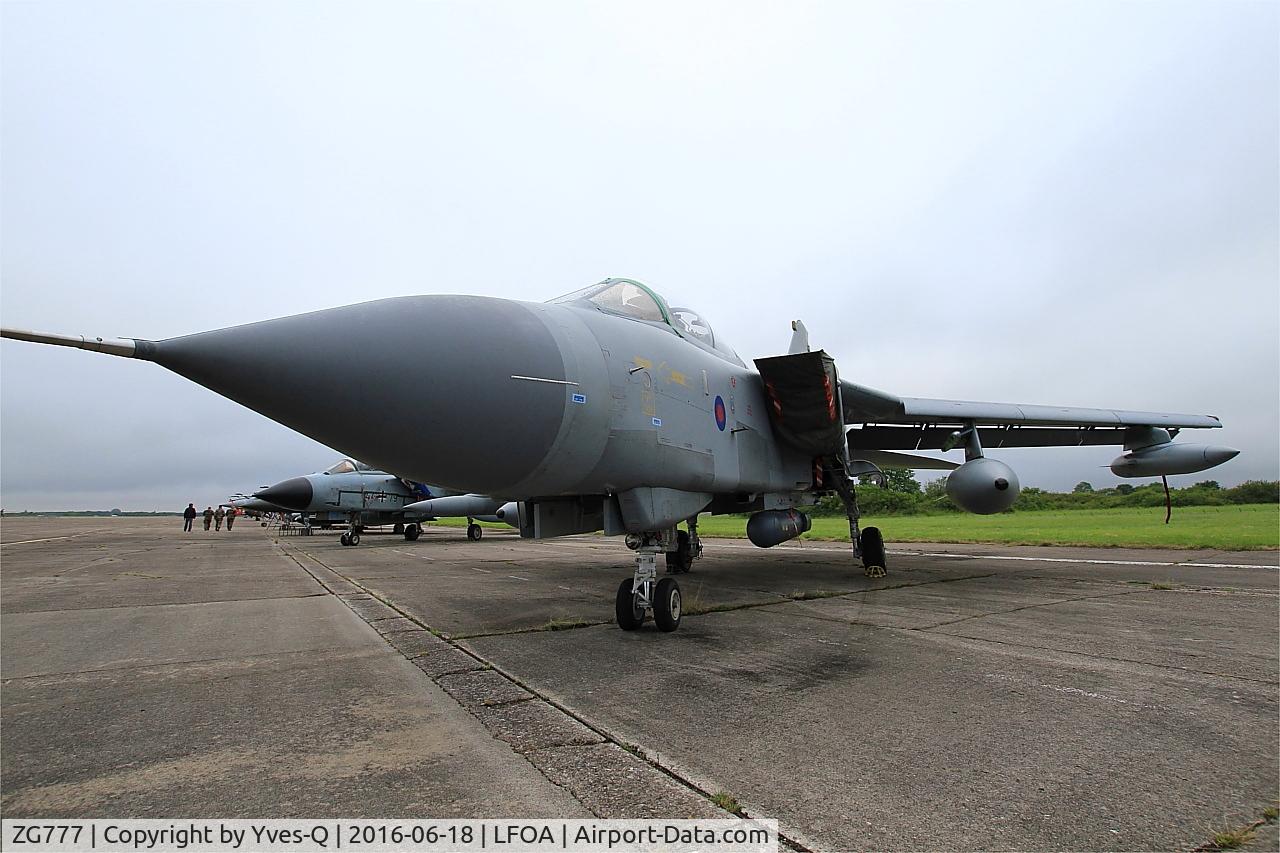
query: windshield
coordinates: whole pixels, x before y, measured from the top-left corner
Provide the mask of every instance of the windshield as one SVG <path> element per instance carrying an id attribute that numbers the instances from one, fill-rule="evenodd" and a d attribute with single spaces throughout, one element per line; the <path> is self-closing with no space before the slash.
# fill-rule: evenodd
<path id="1" fill-rule="evenodd" d="M 323 472 L 326 474 L 344 474 L 348 473 L 373 471 L 373 467 L 348 459 L 344 459 Z"/>
<path id="2" fill-rule="evenodd" d="M 611 278 L 600 283 L 550 300 L 551 303 L 587 302 L 603 311 L 644 321 L 668 325 L 682 337 L 715 351 L 737 363 L 743 363 L 732 348 L 717 339 L 709 323 L 694 309 L 669 307 L 654 291 L 637 281 Z"/>
<path id="3" fill-rule="evenodd" d="M 656 296 L 643 285 L 629 280 L 609 279 L 601 283 L 554 299 L 553 303 L 580 301 L 587 301 L 605 311 L 646 321 L 661 323 L 667 323 L 667 318 L 663 308 Z"/>

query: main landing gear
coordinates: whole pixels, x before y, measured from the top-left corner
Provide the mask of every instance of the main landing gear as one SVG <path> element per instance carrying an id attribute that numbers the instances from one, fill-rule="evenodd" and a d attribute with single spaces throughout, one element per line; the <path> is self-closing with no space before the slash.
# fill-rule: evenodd
<path id="1" fill-rule="evenodd" d="M 626 545 L 636 552 L 636 565 L 633 578 L 624 580 L 618 588 L 615 611 L 619 627 L 629 631 L 638 629 L 644 623 L 648 612 L 652 611 L 655 624 L 661 631 L 668 632 L 676 630 L 680 624 L 682 612 L 682 598 L 679 584 L 672 576 L 657 580 L 656 560 L 659 553 L 679 553 L 678 543 L 675 551 L 668 551 L 676 537 L 673 530 L 627 535 Z M 686 543 L 692 541 L 686 533 Z"/>
<path id="2" fill-rule="evenodd" d="M 423 524 L 416 522 L 410 522 L 403 525 L 402 529 L 396 530 L 395 533 L 401 533 L 406 541 L 417 541 L 423 533 Z M 483 528 L 473 520 L 469 518 L 466 533 L 468 539 L 473 542 L 481 540 L 483 534 Z"/>
<path id="3" fill-rule="evenodd" d="M 832 485 L 844 504 L 849 524 L 851 542 L 856 556 L 860 557 L 864 567 L 864 574 L 869 578 L 884 578 L 887 574 L 887 563 L 885 547 L 880 530 L 875 527 L 859 528 L 860 513 L 857 503 L 853 478 L 848 475 L 843 465 L 838 462 L 836 467 L 828 472 Z"/>
<path id="4" fill-rule="evenodd" d="M 667 551 L 665 555 L 666 567 L 669 574 L 687 573 L 691 571 L 694 560 L 701 558 L 703 549 L 697 531 L 697 518 L 692 518 L 687 521 L 689 531 L 676 530 L 675 549 Z"/>

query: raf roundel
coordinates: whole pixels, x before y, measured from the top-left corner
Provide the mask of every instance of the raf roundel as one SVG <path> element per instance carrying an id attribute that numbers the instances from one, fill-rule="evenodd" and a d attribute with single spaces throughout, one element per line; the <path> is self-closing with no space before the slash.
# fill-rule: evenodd
<path id="1" fill-rule="evenodd" d="M 716 396 L 714 403 L 714 415 L 717 427 L 721 431 L 725 430 L 727 419 L 726 408 L 722 397 Z"/>

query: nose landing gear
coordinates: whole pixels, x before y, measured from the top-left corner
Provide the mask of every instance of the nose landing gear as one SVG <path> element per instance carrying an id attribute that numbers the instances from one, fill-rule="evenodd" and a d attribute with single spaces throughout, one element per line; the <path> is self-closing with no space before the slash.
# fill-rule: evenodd
<path id="1" fill-rule="evenodd" d="M 358 514 L 353 513 L 350 518 L 348 531 L 343 534 L 340 538 L 340 543 L 345 546 L 359 546 L 361 535 L 363 528 Z"/>
<path id="2" fill-rule="evenodd" d="M 466 532 L 467 537 L 471 542 L 480 541 L 483 534 L 483 528 L 471 518 L 469 517 Z"/>
<path id="3" fill-rule="evenodd" d="M 678 582 L 672 576 L 657 580 L 656 560 L 659 553 L 668 554 L 680 552 L 668 552 L 669 543 L 678 538 L 670 531 L 627 535 L 626 544 L 636 552 L 636 565 L 633 577 L 622 582 L 617 591 L 615 613 L 619 627 L 629 631 L 638 629 L 644 622 L 648 611 L 652 611 L 655 624 L 661 631 L 670 632 L 678 629 L 682 615 L 682 596 Z M 687 533 L 685 543 L 690 541 Z"/>

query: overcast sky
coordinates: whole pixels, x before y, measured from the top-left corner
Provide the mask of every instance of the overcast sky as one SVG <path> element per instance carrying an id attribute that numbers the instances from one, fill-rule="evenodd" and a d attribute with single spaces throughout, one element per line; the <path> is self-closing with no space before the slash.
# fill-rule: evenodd
<path id="1" fill-rule="evenodd" d="M 1215 472 L 1174 480 L 1280 478 L 1276 425 L 1280 417 L 1280 29 L 1275 2 L 760 3 L 448 2 L 345 4 L 270 2 L 8 2 L 1 4 L 3 89 L 0 312 L 5 325 L 72 333 L 156 339 L 376 298 L 423 293 L 472 293 L 541 301 L 612 275 L 634 277 L 703 312 L 746 359 L 785 352 L 791 318 L 802 318 L 848 379 L 904 395 L 1212 413 L 1227 427 L 1203 437 L 1244 451 Z M 328 466 L 338 454 L 152 364 L 6 341 L 0 348 L 0 497 L 6 510 L 69 508 L 176 509 Z M 1007 451 L 1024 484 L 1065 490 L 1081 479 L 1110 486 L 1112 448 Z"/>

